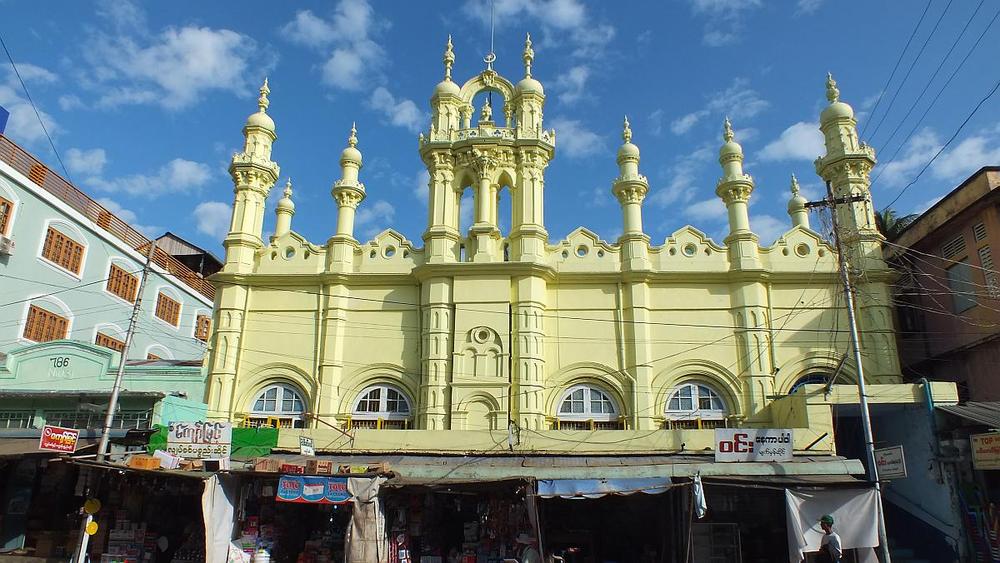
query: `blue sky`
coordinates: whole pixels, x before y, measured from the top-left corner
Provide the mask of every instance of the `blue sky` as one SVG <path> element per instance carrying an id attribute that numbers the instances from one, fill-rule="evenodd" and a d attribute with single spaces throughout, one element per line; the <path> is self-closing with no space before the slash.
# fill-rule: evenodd
<path id="1" fill-rule="evenodd" d="M 610 191 L 623 114 L 628 113 L 651 190 L 644 206 L 644 224 L 655 244 L 688 223 L 720 240 L 726 231 L 724 209 L 715 194 L 722 119 L 730 115 L 757 186 L 752 198 L 751 224 L 767 244 L 791 224 L 785 210 L 790 174 L 795 172 L 810 198 L 822 192 L 811 161 L 823 151 L 815 121 L 825 104 L 824 77 L 831 70 L 880 159 L 873 191 L 878 208 L 889 202 L 912 180 L 995 83 L 997 27 L 987 28 L 998 9 L 993 3 L 932 1 L 888 89 L 885 83 L 924 8 L 923 0 L 889 2 L 813 0 L 681 0 L 620 3 L 576 0 L 496 0 L 496 70 L 516 82 L 524 74 L 520 58 L 525 32 L 532 32 L 535 54 L 534 75 L 546 85 L 546 126 L 558 130 L 557 156 L 546 172 L 546 226 L 554 242 L 581 224 L 612 240 L 621 230 L 621 213 Z M 459 84 L 480 71 L 489 45 L 489 4 L 480 0 L 457 2 L 392 2 L 388 1 L 191 3 L 9 2 L 0 1 L 5 16 L 4 37 L 75 183 L 148 233 L 171 230 L 220 254 L 233 190 L 226 169 L 265 74 L 271 79 L 271 109 L 279 137 L 272 156 L 294 183 L 297 209 L 292 228 L 320 244 L 335 231 L 336 207 L 329 193 L 352 120 L 357 121 L 368 197 L 359 210 L 356 234 L 364 239 L 391 225 L 418 244 L 426 222 L 426 176 L 417 152 L 416 134 L 429 125 L 429 97 L 443 74 L 441 60 L 446 34 L 452 33 L 457 57 L 454 75 Z M 922 211 L 983 164 L 1000 164 L 1000 94 L 985 103 L 956 139 L 894 206 L 900 212 Z M 7 134 L 57 169 L 58 165 L 6 60 L 0 67 L 0 103 L 12 112 Z M 917 121 L 984 29 L 987 34 L 921 122 Z M 264 230 L 271 230 L 278 189 L 272 192 Z"/>

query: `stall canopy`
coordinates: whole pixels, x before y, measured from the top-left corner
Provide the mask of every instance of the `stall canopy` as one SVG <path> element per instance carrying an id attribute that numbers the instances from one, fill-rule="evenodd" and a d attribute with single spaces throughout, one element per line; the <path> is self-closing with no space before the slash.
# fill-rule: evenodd
<path id="1" fill-rule="evenodd" d="M 938 405 L 937 409 L 973 422 L 979 424 L 986 426 L 992 429 L 1000 429 L 1000 402 L 968 402 L 961 405 Z"/>
<path id="2" fill-rule="evenodd" d="M 538 495 L 543 498 L 552 498 L 559 497 L 565 499 L 598 498 L 608 495 L 628 495 L 636 493 L 657 494 L 667 491 L 673 485 L 670 477 L 655 477 L 649 478 L 591 479 L 545 479 L 537 481 L 538 489 Z"/>

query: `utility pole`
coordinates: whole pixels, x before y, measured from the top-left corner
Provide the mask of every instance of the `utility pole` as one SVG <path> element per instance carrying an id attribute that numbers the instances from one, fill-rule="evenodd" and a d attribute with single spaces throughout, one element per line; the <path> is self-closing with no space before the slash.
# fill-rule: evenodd
<path id="1" fill-rule="evenodd" d="M 126 362 L 140 314 L 143 293 L 156 249 L 156 239 L 151 239 L 144 266 L 140 278 L 125 339 L 109 401 L 108 409 L 105 416 L 96 457 L 97 462 L 105 462 L 109 447 L 110 433 L 117 407 L 123 379 Z M 86 553 L 90 535 L 86 529 L 93 520 L 93 515 L 88 513 L 82 519 L 77 549 L 73 559 L 74 563 L 83 563 L 86 559 Z"/>
<path id="2" fill-rule="evenodd" d="M 817 202 L 810 202 L 805 205 L 809 208 L 820 207 L 830 207 L 833 234 L 838 260 L 839 271 L 844 292 L 852 349 L 857 371 L 857 382 L 867 465 L 867 477 L 876 492 L 878 519 L 878 532 L 882 563 L 892 563 L 887 542 L 882 495 L 874 453 L 874 443 L 861 354 L 853 291 L 848 268 L 848 262 L 842 246 L 837 213 L 837 206 L 841 204 L 864 201 L 866 196 L 857 195 L 840 198 L 834 196 L 831 181 L 826 181 L 827 198 Z"/>

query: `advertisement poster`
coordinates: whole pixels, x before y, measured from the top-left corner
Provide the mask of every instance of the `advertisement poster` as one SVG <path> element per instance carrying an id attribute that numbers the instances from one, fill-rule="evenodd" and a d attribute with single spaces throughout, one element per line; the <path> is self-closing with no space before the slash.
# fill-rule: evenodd
<path id="1" fill-rule="evenodd" d="M 976 470 L 991 470 L 1000 469 L 1000 432 L 993 432 L 984 434 L 975 434 L 970 436 L 973 459 L 973 465 Z"/>
<path id="2" fill-rule="evenodd" d="M 232 432 L 232 424 L 228 422 L 211 422 L 198 421 L 194 422 L 173 422 L 169 424 L 166 449 L 167 453 L 184 458 L 227 458 L 231 455 Z"/>
<path id="3" fill-rule="evenodd" d="M 903 478 L 907 477 L 903 448 L 901 445 L 874 450 L 875 459 L 879 480 L 887 480 Z"/>
<path id="4" fill-rule="evenodd" d="M 793 455 L 792 429 L 757 429 L 745 428 L 741 429 L 725 428 L 716 428 L 715 433 L 715 461 L 720 462 L 767 462 L 790 461 Z"/>
<path id="5" fill-rule="evenodd" d="M 282 502 L 333 504 L 343 504 L 350 501 L 351 496 L 347 489 L 347 478 L 293 475 L 282 475 L 279 481 L 276 494 L 276 500 Z"/>
<path id="6" fill-rule="evenodd" d="M 44 425 L 41 434 L 38 449 L 63 453 L 72 453 L 76 450 L 79 438 L 79 430 L 49 425 Z"/>

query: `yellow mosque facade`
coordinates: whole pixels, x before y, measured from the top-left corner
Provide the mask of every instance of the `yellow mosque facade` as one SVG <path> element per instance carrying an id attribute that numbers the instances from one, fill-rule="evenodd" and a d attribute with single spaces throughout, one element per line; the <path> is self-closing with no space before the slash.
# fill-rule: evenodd
<path id="1" fill-rule="evenodd" d="M 279 165 L 271 158 L 277 128 L 268 113 L 270 89 L 265 80 L 258 105 L 243 129 L 245 144 L 230 165 L 235 191 L 231 228 L 225 239 L 225 268 L 212 278 L 217 286 L 207 393 L 210 416 L 246 425 L 267 424 L 282 426 L 282 444 L 308 432 L 323 450 L 485 452 L 500 450 L 596 452 L 711 450 L 715 427 L 793 428 L 795 449 L 816 454 L 835 454 L 832 419 L 834 405 L 858 402 L 854 361 L 841 362 L 850 347 L 836 249 L 814 229 L 794 177 L 790 187 L 787 231 L 770 246 L 761 246 L 747 212 L 755 187 L 728 119 L 722 129 L 717 193 L 728 212 L 728 235 L 719 243 L 691 225 L 681 227 L 663 241 L 653 241 L 643 230 L 644 201 L 651 189 L 640 168 L 640 151 L 626 118 L 616 159 L 620 175 L 607 179 L 608 191 L 621 207 L 622 235 L 610 242 L 581 226 L 562 240 L 552 240 L 545 226 L 545 204 L 564 213 L 577 204 L 559 190 L 546 191 L 545 169 L 558 152 L 558 133 L 544 127 L 545 92 L 532 73 L 534 54 L 529 37 L 523 50 L 524 76 L 515 84 L 488 67 L 461 85 L 451 79 L 454 56 L 450 39 L 444 56 L 445 75 L 431 95 L 431 124 L 418 138 L 419 154 L 429 173 L 427 227 L 418 243 L 390 229 L 365 242 L 355 238 L 354 216 L 375 186 L 364 186 L 362 134 L 352 129 L 340 159 L 341 177 L 332 182 L 330 212 L 336 207 L 336 230 L 327 241 L 308 241 L 291 228 L 295 207 L 290 183 L 277 203 L 274 235 L 263 239 L 264 202 L 279 179 Z M 913 403 L 922 400 L 922 390 L 902 382 L 894 334 L 890 287 L 894 275 L 883 260 L 868 183 L 875 151 L 859 141 L 854 116 L 830 76 L 820 124 L 827 150 L 815 162 L 817 176 L 831 185 L 834 197 L 862 196 L 836 207 L 847 254 L 855 274 L 864 371 L 872 403 Z M 466 189 L 474 195 L 474 221 L 467 231 L 460 230 L 460 202 Z M 509 231 L 502 232 L 498 200 L 505 189 L 510 197 Z M 953 385 L 934 383 L 937 402 L 956 402 Z M 476 108 L 472 101 L 484 91 L 503 101 Z"/>

